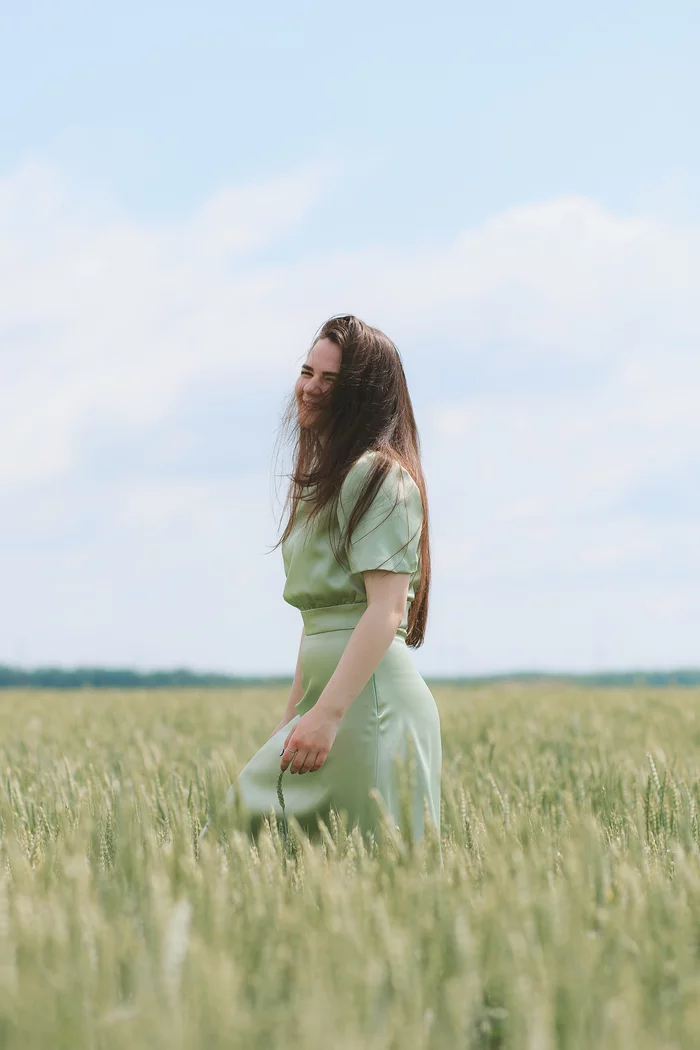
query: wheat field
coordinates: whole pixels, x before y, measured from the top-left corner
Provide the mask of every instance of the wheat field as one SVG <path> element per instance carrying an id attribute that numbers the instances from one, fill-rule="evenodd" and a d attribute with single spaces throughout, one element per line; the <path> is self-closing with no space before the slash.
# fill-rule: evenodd
<path id="1" fill-rule="evenodd" d="M 700 688 L 590 688 L 549 682 L 456 687 L 432 685 L 441 713 L 444 752 L 441 844 L 430 834 L 418 843 L 402 840 L 390 826 L 373 846 L 337 823 L 311 842 L 291 823 L 287 838 L 273 820 L 254 846 L 230 814 L 226 833 L 198 842 L 198 833 L 236 773 L 274 728 L 285 702 L 283 689 L 0 691 L 0 1050 L 259 1048 L 435 1050 L 445 1048 L 504 1050 L 667 1050 L 700 1047 L 700 765 Z"/>

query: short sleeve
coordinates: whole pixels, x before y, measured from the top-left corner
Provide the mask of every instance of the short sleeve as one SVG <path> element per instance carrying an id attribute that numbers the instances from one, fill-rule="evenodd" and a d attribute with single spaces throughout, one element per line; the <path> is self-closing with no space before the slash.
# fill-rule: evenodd
<path id="1" fill-rule="evenodd" d="M 422 502 L 419 488 L 407 470 L 395 461 L 376 493 L 372 502 L 355 528 L 347 554 L 351 573 L 379 569 L 414 575 L 418 568 L 423 516 Z M 363 456 L 352 466 L 342 485 L 338 506 L 338 518 L 341 530 L 345 530 L 351 514 L 371 467 L 371 457 Z"/>

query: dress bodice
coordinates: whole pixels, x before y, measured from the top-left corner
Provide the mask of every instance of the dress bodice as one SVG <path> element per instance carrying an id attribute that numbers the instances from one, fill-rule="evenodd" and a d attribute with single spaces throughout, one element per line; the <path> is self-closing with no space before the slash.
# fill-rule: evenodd
<path id="1" fill-rule="evenodd" d="M 283 594 L 284 600 L 301 610 L 368 601 L 362 572 L 373 569 L 383 569 L 410 575 L 406 615 L 420 583 L 420 542 L 423 518 L 423 507 L 419 488 L 407 470 L 397 460 L 383 481 L 372 502 L 356 526 L 344 566 L 338 562 L 331 545 L 332 537 L 337 547 L 341 528 L 344 529 L 376 453 L 370 450 L 359 457 L 344 479 L 336 513 L 332 515 L 328 507 L 312 522 L 308 521 L 311 505 L 310 501 L 300 501 L 293 530 L 281 546 L 286 579 Z"/>

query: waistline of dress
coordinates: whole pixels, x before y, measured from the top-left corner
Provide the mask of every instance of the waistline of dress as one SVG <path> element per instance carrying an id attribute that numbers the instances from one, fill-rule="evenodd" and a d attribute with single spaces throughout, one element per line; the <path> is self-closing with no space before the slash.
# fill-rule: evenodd
<path id="1" fill-rule="evenodd" d="M 368 607 L 368 601 L 359 601 L 332 606 L 307 609 L 300 610 L 303 619 L 305 636 L 332 631 L 353 629 Z M 396 636 L 405 640 L 407 632 L 407 623 L 402 623 L 397 629 Z"/>

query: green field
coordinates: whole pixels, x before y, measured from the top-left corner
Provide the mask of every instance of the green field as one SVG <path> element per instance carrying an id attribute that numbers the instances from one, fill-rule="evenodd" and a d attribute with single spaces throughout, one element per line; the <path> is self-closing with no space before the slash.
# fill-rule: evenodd
<path id="1" fill-rule="evenodd" d="M 291 1048 L 308 1050 L 473 1048 L 533 1050 L 665 1050 L 700 1047 L 700 688 L 587 688 L 564 684 L 508 684 L 460 688 L 433 686 L 444 730 L 442 867 L 435 839 L 404 843 L 388 828 L 373 852 L 337 825 L 318 843 L 293 833 L 286 842 L 273 823 L 255 849 L 234 825 L 223 840 L 196 840 L 204 815 L 281 717 L 284 690 L 10 691 L 0 692 L 0 1050 Z"/>

